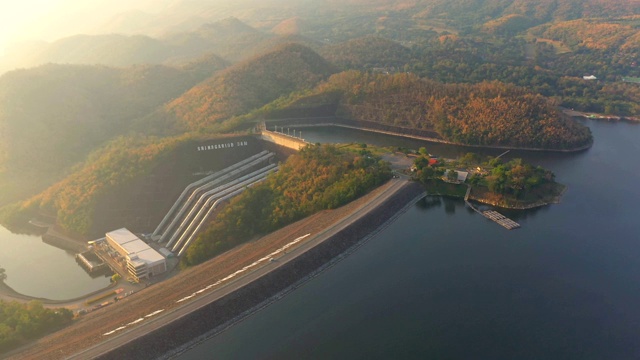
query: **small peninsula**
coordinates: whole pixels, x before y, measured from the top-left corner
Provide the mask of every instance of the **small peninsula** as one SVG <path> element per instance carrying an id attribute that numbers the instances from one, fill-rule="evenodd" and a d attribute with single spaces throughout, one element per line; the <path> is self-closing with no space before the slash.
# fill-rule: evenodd
<path id="1" fill-rule="evenodd" d="M 517 158 L 504 163 L 500 157 L 489 157 L 485 159 L 474 153 L 469 153 L 458 159 L 442 159 L 429 155 L 424 148 L 420 148 L 412 169 L 412 178 L 424 185 L 429 193 L 462 198 L 503 208 L 516 209 L 529 209 L 559 202 L 567 186 L 555 182 L 555 175 L 550 171 L 539 166 L 535 167 Z"/>

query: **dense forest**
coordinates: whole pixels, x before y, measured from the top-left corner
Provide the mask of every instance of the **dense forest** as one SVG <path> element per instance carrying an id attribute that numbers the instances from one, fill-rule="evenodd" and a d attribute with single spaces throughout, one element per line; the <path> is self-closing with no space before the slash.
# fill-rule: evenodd
<path id="1" fill-rule="evenodd" d="M 370 121 L 407 128 L 434 130 L 440 134 L 443 139 L 457 143 L 476 145 L 556 149 L 570 149 L 588 146 L 592 140 L 588 128 L 566 118 L 544 97 L 513 85 L 497 82 L 485 82 L 477 84 L 445 84 L 402 73 L 390 75 L 350 71 L 334 75 L 327 81 L 318 86 L 313 93 L 306 92 L 283 103 L 280 108 L 301 106 L 307 98 L 332 100 L 336 99 L 339 103 L 338 114 L 347 118 Z"/>
<path id="2" fill-rule="evenodd" d="M 398 69 L 402 69 L 412 56 L 410 49 L 407 48 L 394 41 L 380 37 L 370 36 L 354 39 L 343 43 L 327 46 L 320 49 L 320 54 L 328 60 L 343 69 L 378 69 L 382 71 L 389 71 L 394 72 Z"/>
<path id="3" fill-rule="evenodd" d="M 358 155 L 340 150 L 332 145 L 317 145 L 306 147 L 282 164 L 279 171 L 269 176 L 266 182 L 252 187 L 239 196 L 233 199 L 216 218 L 207 230 L 203 232 L 189 248 L 183 261 L 187 265 L 197 264 L 259 235 L 265 234 L 323 209 L 332 209 L 347 203 L 368 192 L 391 177 L 391 173 L 388 165 L 365 150 Z"/>
<path id="4" fill-rule="evenodd" d="M 24 344 L 49 332 L 57 330 L 71 323 L 73 318 L 73 313 L 67 309 L 48 309 L 43 307 L 42 303 L 36 301 L 32 301 L 26 304 L 15 302 L 7 302 L 0 299 L 0 354 Z"/>
<path id="5" fill-rule="evenodd" d="M 5 204 L 51 186 L 46 192 L 11 209 L 42 209 L 52 214 L 60 212 L 60 221 L 65 228 L 85 233 L 92 205 L 77 206 L 105 186 L 97 183 L 99 167 L 90 169 L 86 164 L 88 153 L 95 151 L 90 159 L 110 158 L 113 147 L 107 143 L 119 135 L 131 134 L 114 142 L 130 143 L 155 134 L 155 146 L 163 147 L 162 137 L 191 132 L 210 135 L 250 127 L 248 121 L 283 109 L 334 104 L 341 116 L 389 125 L 435 131 L 447 141 L 470 144 L 563 149 L 587 146 L 591 140 L 587 129 L 563 117 L 553 106 L 628 116 L 640 114 L 640 90 L 638 84 L 621 81 L 622 77 L 638 77 L 638 2 L 588 0 L 536 1 L 402 1 L 380 0 L 366 7 L 354 1 L 295 4 L 274 12 L 275 3 L 264 1 L 260 22 L 246 12 L 234 13 L 232 4 L 223 16 L 155 36 L 86 36 L 60 40 L 39 53 L 45 61 L 56 61 L 54 54 L 70 56 L 59 61 L 82 62 L 98 60 L 116 65 L 142 61 L 185 64 L 179 67 L 141 65 L 128 68 L 111 68 L 93 65 L 50 65 L 11 72 L 0 77 L 0 203 Z M 130 167 L 112 168 L 113 177 L 127 179 Z M 115 45 L 141 54 L 126 54 L 109 49 Z M 50 200 L 67 191 L 85 196 L 59 196 L 67 200 Z M 285 41 L 307 44 L 324 56 L 302 45 L 281 45 Z M 263 54 L 237 63 L 232 63 L 266 49 Z M 338 68 L 364 71 L 335 74 Z M 592 73 L 599 79 L 592 82 L 581 78 Z M 130 159 L 141 155 L 134 144 Z M 100 59 L 71 58 L 101 54 Z M 91 43 L 97 48 L 92 53 L 83 50 Z M 169 58 L 162 49 L 172 48 Z M 261 112 L 253 110 L 269 103 Z M 155 53 L 155 60 L 143 57 Z M 152 45 L 133 46 L 138 42 Z"/>
<path id="6" fill-rule="evenodd" d="M 143 175 L 162 160 L 162 156 L 166 155 L 181 143 L 188 140 L 189 136 L 159 139 L 154 137 L 128 137 L 122 136 L 111 141 L 106 145 L 90 154 L 82 164 L 70 175 L 28 200 L 5 207 L 0 210 L 0 221 L 6 225 L 13 227 L 35 216 L 40 212 L 55 216 L 58 224 L 65 230 L 80 235 L 87 235 L 91 229 L 97 198 L 102 195 L 135 178 Z"/>
<path id="7" fill-rule="evenodd" d="M 281 45 L 272 51 L 229 68 L 193 88 L 180 97 L 169 103 L 165 110 L 177 118 L 178 125 L 189 130 L 200 130 L 236 115 L 241 115 L 260 107 L 280 97 L 295 91 L 311 87 L 335 72 L 334 66 L 308 48 L 297 44 Z"/>

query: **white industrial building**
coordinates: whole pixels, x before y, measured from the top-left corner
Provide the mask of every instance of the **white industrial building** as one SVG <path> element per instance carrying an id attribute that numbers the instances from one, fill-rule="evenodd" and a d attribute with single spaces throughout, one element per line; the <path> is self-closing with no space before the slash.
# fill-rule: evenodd
<path id="1" fill-rule="evenodd" d="M 127 269 L 130 275 L 137 280 L 144 278 L 148 278 L 166 272 L 167 268 L 165 257 L 135 235 L 125 228 L 112 231 L 106 234 L 106 240 L 110 246 L 126 259 L 127 263 Z"/>

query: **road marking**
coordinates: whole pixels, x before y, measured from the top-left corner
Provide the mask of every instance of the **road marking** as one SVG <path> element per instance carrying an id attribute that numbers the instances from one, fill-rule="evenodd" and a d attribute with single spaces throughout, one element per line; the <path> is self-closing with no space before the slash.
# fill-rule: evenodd
<path id="1" fill-rule="evenodd" d="M 179 303 L 183 301 L 187 300 L 195 296 L 196 294 L 194 293 L 177 301 L 175 302 Z"/>
<path id="2" fill-rule="evenodd" d="M 134 325 L 140 322 L 145 320 L 144 318 L 140 318 L 136 320 L 127 324 L 127 326 Z"/>
<path id="3" fill-rule="evenodd" d="M 147 318 L 154 316 L 164 311 L 164 309 L 160 310 L 158 310 L 143 317 L 131 322 L 126 325 L 117 328 L 113 330 L 103 334 L 103 336 L 108 336 L 125 329 L 129 326 L 130 326 L 134 325 L 143 321 Z"/>
<path id="4" fill-rule="evenodd" d="M 176 301 L 177 304 L 190 299 L 222 283 L 233 278 L 238 275 L 243 273 L 252 268 L 264 262 L 269 261 L 274 257 L 285 251 L 301 241 L 311 235 L 311 233 L 304 235 L 297 238 L 280 248 L 250 264 L 219 280 L 214 283 L 209 285 L 204 288 L 197 291 L 188 296 Z M 118 328 L 109 332 L 103 334 L 103 336 L 108 336 L 125 329 L 129 326 L 132 326 L 145 320 L 145 318 L 150 318 L 164 311 L 164 309 L 158 310 Z"/>
<path id="5" fill-rule="evenodd" d="M 176 301 L 177 304 L 190 299 L 222 283 L 231 279 L 264 262 L 269 261 L 274 257 L 285 251 L 301 241 L 311 235 L 310 233 L 299 237 L 295 239 L 289 243 L 267 255 L 244 267 L 206 287 L 195 292 L 190 295 Z"/>
<path id="6" fill-rule="evenodd" d="M 158 310 L 145 316 L 145 318 L 148 318 L 156 315 L 164 311 L 164 309 L 160 310 Z"/>

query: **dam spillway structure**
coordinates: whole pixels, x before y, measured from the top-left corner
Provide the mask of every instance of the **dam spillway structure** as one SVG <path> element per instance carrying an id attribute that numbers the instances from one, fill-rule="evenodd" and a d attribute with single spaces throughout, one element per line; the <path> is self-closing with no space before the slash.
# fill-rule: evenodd
<path id="1" fill-rule="evenodd" d="M 205 177 L 188 185 L 182 192 L 169 210 L 153 233 L 152 238 L 160 243 L 164 243 L 166 248 L 180 254 L 184 251 L 195 235 L 203 227 L 198 225 L 205 222 L 208 217 L 221 202 L 241 193 L 247 187 L 264 180 L 269 173 L 277 170 L 277 166 L 272 164 L 275 154 L 267 151 L 263 151 L 240 162 Z"/>

